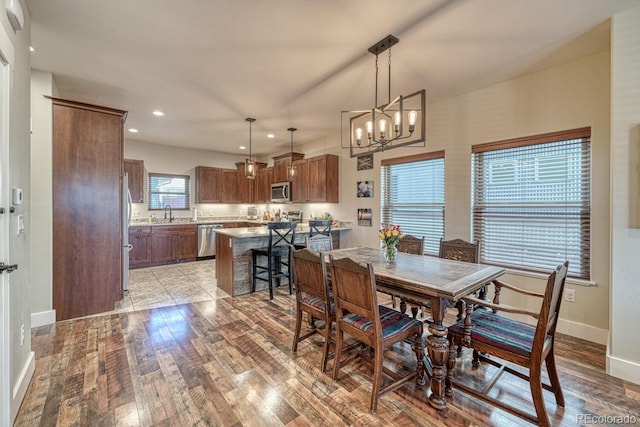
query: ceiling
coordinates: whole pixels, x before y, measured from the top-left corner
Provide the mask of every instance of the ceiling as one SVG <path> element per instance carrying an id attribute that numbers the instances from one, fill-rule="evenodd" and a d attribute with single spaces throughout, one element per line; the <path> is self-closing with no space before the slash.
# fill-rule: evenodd
<path id="1" fill-rule="evenodd" d="M 637 0 L 367 0 L 226 0 L 25 0 L 32 19 L 32 68 L 52 72 L 61 97 L 130 111 L 125 126 L 137 128 L 140 133 L 124 135 L 127 139 L 240 154 L 239 145 L 248 145 L 249 126 L 244 119 L 249 116 L 258 119 L 253 125 L 253 155 L 268 154 L 290 146 L 289 126 L 299 128 L 293 137 L 296 144 L 316 140 L 340 132 L 341 110 L 370 109 L 374 101 L 375 57 L 366 50 L 389 33 L 401 39 L 392 49 L 392 96 L 427 89 L 427 104 L 605 49 L 609 46 L 609 16 L 638 5 Z M 380 99 L 386 100 L 388 56 L 386 51 L 380 57 Z M 160 118 L 151 115 L 152 110 L 161 109 L 166 115 Z M 266 139 L 269 132 L 275 133 L 275 139 Z"/>

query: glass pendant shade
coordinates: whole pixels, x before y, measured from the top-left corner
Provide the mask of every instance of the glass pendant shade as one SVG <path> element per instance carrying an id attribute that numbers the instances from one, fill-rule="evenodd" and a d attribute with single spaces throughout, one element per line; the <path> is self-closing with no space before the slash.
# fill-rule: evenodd
<path id="1" fill-rule="evenodd" d="M 246 178 L 251 179 L 255 179 L 256 175 L 256 165 L 252 158 L 252 123 L 257 119 L 249 117 L 245 119 L 250 124 L 249 133 L 249 158 L 245 160 L 245 174 Z"/>

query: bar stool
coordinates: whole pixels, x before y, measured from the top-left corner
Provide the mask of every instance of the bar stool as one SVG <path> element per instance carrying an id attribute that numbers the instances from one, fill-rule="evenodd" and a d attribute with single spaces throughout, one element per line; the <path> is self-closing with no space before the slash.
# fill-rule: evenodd
<path id="1" fill-rule="evenodd" d="M 279 286 L 281 277 L 287 277 L 289 282 L 289 294 L 293 293 L 292 279 L 290 274 L 291 258 L 290 245 L 293 245 L 295 238 L 295 233 L 297 222 L 274 222 L 268 224 L 269 235 L 268 246 L 266 247 L 252 249 L 252 291 L 256 292 L 256 281 L 259 280 L 268 282 L 270 300 L 273 300 L 273 280 L 276 279 L 276 285 Z M 263 261 L 266 257 L 266 265 L 258 262 Z M 281 260 L 285 257 L 286 261 Z"/>
<path id="2" fill-rule="evenodd" d="M 317 234 L 321 234 L 327 236 L 331 236 L 331 230 L 332 220 L 309 220 L 309 237 L 312 237 Z"/>

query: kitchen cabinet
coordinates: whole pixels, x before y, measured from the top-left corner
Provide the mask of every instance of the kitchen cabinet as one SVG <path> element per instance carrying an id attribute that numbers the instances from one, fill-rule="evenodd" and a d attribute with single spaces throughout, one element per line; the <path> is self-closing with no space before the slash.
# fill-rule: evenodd
<path id="1" fill-rule="evenodd" d="M 124 172 L 128 174 L 128 185 L 132 200 L 133 203 L 144 203 L 144 160 L 124 159 Z"/>
<path id="2" fill-rule="evenodd" d="M 148 265 L 151 261 L 151 226 L 135 226 L 129 228 L 129 243 L 132 248 L 129 252 L 129 263 L 131 269 Z"/>
<path id="3" fill-rule="evenodd" d="M 238 203 L 254 203 L 256 199 L 256 178 L 252 179 L 247 178 L 245 172 L 245 162 L 236 163 L 237 171 L 237 184 L 236 188 L 237 194 Z M 266 163 L 259 162 L 255 162 L 256 172 L 266 167 Z"/>
<path id="4" fill-rule="evenodd" d="M 271 199 L 271 185 L 273 181 L 273 167 L 265 167 L 257 171 L 255 183 L 255 203 L 270 203 Z"/>
<path id="5" fill-rule="evenodd" d="M 289 172 L 292 162 L 303 159 L 305 154 L 292 152 L 286 153 L 273 158 L 274 162 L 273 171 L 273 183 L 276 183 L 290 181 L 291 179 Z"/>
<path id="6" fill-rule="evenodd" d="M 293 162 L 295 172 L 292 184 L 292 202 L 326 202 L 337 203 L 339 200 L 339 179 L 338 156 L 332 155 L 323 155 L 301 160 Z"/>
<path id="7" fill-rule="evenodd" d="M 218 203 L 222 201 L 221 193 L 222 179 L 222 169 L 220 168 L 197 166 L 195 169 L 196 184 L 195 182 L 196 196 L 196 203 Z"/>
<path id="8" fill-rule="evenodd" d="M 187 225 L 164 225 L 152 227 L 151 234 L 151 264 L 156 265 L 182 261 L 194 261 L 197 255 L 197 224 L 189 224 Z"/>
<path id="9" fill-rule="evenodd" d="M 291 196 L 292 202 L 307 202 L 309 198 L 308 188 L 309 184 L 308 160 L 304 159 L 293 162 L 294 175 L 291 184 Z"/>
<path id="10" fill-rule="evenodd" d="M 115 302 L 123 298 L 122 228 L 124 224 L 121 217 L 122 201 L 121 175 L 123 171 L 123 126 L 127 112 L 110 108 L 51 97 L 52 103 L 52 230 L 53 236 L 52 301 L 57 321 L 79 317 L 113 310 Z"/>
<path id="11" fill-rule="evenodd" d="M 238 186 L 238 173 L 236 169 L 222 169 L 221 176 L 221 202 L 226 203 L 240 203 L 240 196 Z"/>

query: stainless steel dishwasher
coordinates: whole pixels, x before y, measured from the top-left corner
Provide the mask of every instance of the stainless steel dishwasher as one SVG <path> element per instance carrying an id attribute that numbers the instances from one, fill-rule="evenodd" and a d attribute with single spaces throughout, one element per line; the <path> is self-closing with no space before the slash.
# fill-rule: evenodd
<path id="1" fill-rule="evenodd" d="M 215 256 L 215 230 L 222 228 L 222 224 L 198 224 L 198 251 L 197 258 L 200 259 L 209 258 Z"/>

